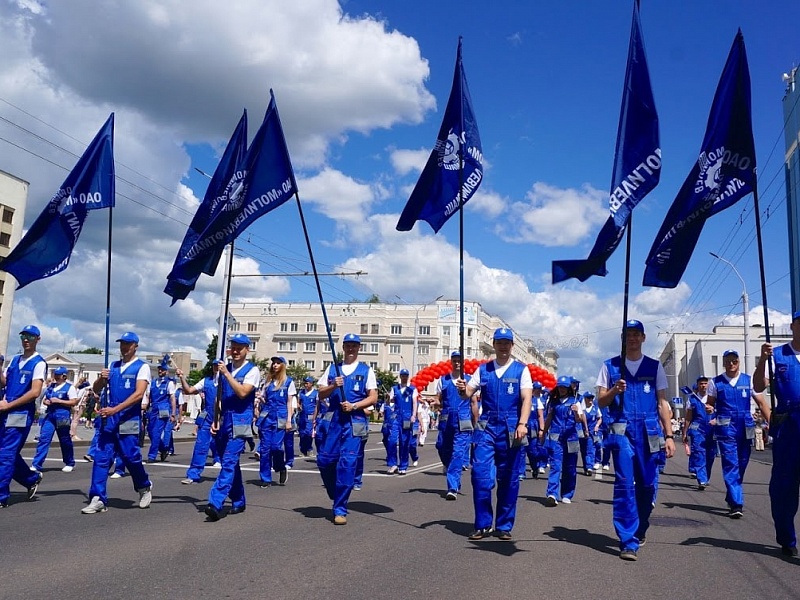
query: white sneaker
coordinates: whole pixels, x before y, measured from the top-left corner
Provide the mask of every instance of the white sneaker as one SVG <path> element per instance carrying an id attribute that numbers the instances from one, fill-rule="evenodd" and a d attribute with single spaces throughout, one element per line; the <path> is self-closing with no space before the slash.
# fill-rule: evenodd
<path id="1" fill-rule="evenodd" d="M 34 466 L 32 466 L 31 465 L 30 470 L 34 472 L 38 472 L 41 470 L 39 469 L 38 469 Z"/>
<path id="2" fill-rule="evenodd" d="M 396 465 L 391 467 L 388 470 L 388 474 L 394 474 L 398 471 L 398 467 Z"/>
<path id="3" fill-rule="evenodd" d="M 557 499 L 553 496 L 547 496 L 545 503 L 546 503 L 546 506 L 550 507 L 554 507 L 558 505 L 558 503 Z"/>
<path id="4" fill-rule="evenodd" d="M 68 473 L 73 471 L 74 467 L 70 465 L 66 465 L 60 470 L 63 472 Z"/>
<path id="5" fill-rule="evenodd" d="M 87 506 L 81 510 L 81 514 L 93 514 L 107 511 L 107 507 L 101 500 L 99 496 L 94 496 L 88 506 Z"/>
<path id="6" fill-rule="evenodd" d="M 115 472 L 109 477 L 112 479 L 118 479 L 123 477 L 124 476 L 116 472 Z"/>
<path id="7" fill-rule="evenodd" d="M 152 500 L 152 491 L 151 493 L 152 486 L 143 489 L 139 491 L 139 508 L 144 509 L 148 508 Z"/>
<path id="8" fill-rule="evenodd" d="M 221 462 L 217 461 L 212 465 L 212 466 L 216 468 L 221 468 Z"/>
<path id="9" fill-rule="evenodd" d="M 595 463 L 593 466 L 593 470 L 595 470 L 596 471 L 601 469 L 601 464 L 599 463 Z"/>
<path id="10" fill-rule="evenodd" d="M 538 473 L 540 474 L 544 474 L 546 473 L 546 469 L 543 467 L 539 467 L 538 469 Z"/>
<path id="11" fill-rule="evenodd" d="M 418 460 L 417 460 L 413 461 L 413 462 L 411 466 L 415 467 L 418 466 Z"/>
<path id="12" fill-rule="evenodd" d="M 606 465 L 602 466 L 602 468 L 603 471 L 608 471 L 610 470 L 610 466 L 609 465 Z"/>
<path id="13" fill-rule="evenodd" d="M 571 504 L 571 499 L 566 497 L 565 497 L 560 501 L 564 504 Z"/>

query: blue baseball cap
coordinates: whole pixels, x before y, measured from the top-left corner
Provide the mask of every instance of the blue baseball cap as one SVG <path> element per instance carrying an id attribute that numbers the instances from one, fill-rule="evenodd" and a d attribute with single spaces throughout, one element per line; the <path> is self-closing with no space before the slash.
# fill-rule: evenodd
<path id="1" fill-rule="evenodd" d="M 729 349 L 723 352 L 723 359 L 729 356 L 734 356 L 738 358 L 739 356 L 739 352 L 733 349 Z"/>
<path id="2" fill-rule="evenodd" d="M 345 335 L 343 339 L 343 343 L 356 343 L 360 344 L 361 342 L 360 336 L 356 334 L 352 333 L 349 333 Z"/>
<path id="3" fill-rule="evenodd" d="M 574 377 L 571 377 L 572 384 L 573 383 L 579 384 L 580 382 L 581 381 Z"/>
<path id="4" fill-rule="evenodd" d="M 273 362 L 279 362 L 283 364 L 287 364 L 286 359 L 282 356 L 274 356 L 269 359 Z"/>
<path id="5" fill-rule="evenodd" d="M 18 333 L 23 334 L 29 334 L 38 337 L 42 336 L 38 327 L 34 325 L 27 325 Z"/>
<path id="6" fill-rule="evenodd" d="M 509 340 L 513 342 L 513 338 L 514 339 L 512 330 L 507 328 L 499 328 L 495 330 L 493 336 L 493 340 Z"/>
<path id="7" fill-rule="evenodd" d="M 132 332 L 125 332 L 116 340 L 117 342 L 134 343 L 139 343 L 139 337 L 136 333 Z"/>
<path id="8" fill-rule="evenodd" d="M 306 376 L 303 380 L 303 381 L 308 383 L 312 383 L 315 381 L 313 377 L 311 376 Z"/>
<path id="9" fill-rule="evenodd" d="M 592 392 L 588 391 L 583 393 L 583 397 L 586 398 L 594 398 L 595 396 L 596 395 Z"/>
<path id="10" fill-rule="evenodd" d="M 800 310 L 796 311 L 792 314 L 792 321 L 799 319 L 800 319 Z"/>
<path id="11" fill-rule="evenodd" d="M 542 384 L 538 381 L 534 381 L 533 384 L 533 388 L 536 389 L 542 389 Z"/>
<path id="12" fill-rule="evenodd" d="M 625 329 L 634 329 L 639 331 L 644 334 L 645 332 L 644 327 L 641 321 L 632 319 L 626 322 Z"/>
<path id="13" fill-rule="evenodd" d="M 242 333 L 237 333 L 230 337 L 230 342 L 233 343 L 249 346 L 251 342 L 248 336 Z"/>
<path id="14" fill-rule="evenodd" d="M 451 358 L 461 358 L 461 354 L 460 351 L 456 350 L 451 353 Z"/>
<path id="15" fill-rule="evenodd" d="M 399 375 L 402 376 L 406 375 L 406 376 L 410 374 L 409 370 L 404 368 L 399 371 Z"/>
<path id="16" fill-rule="evenodd" d="M 708 382 L 709 378 L 707 376 L 701 375 L 696 379 L 696 383 L 704 382 Z"/>
<path id="17" fill-rule="evenodd" d="M 569 388 L 571 387 L 572 377 L 568 376 L 560 376 L 557 380 L 555 388 L 556 387 L 562 387 Z"/>
<path id="18" fill-rule="evenodd" d="M 63 366 L 59 366 L 52 370 L 53 375 L 57 376 L 66 375 L 68 372 L 67 368 Z"/>

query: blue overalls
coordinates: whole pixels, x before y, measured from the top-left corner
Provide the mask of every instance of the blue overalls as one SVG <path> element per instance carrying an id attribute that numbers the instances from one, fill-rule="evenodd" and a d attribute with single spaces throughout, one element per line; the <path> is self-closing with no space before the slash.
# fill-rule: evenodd
<path id="1" fill-rule="evenodd" d="M 314 425 L 314 440 L 317 453 L 319 452 L 328 429 L 328 425 L 329 421 L 324 418 L 329 409 L 329 401 L 327 398 L 323 400 L 317 397 L 318 404 L 317 413 Z"/>
<path id="2" fill-rule="evenodd" d="M 366 387 L 370 367 L 359 361 L 354 371 L 349 375 L 342 374 L 344 380 L 343 389 L 335 389 L 328 398 L 330 407 L 323 417 L 328 426 L 317 455 L 317 465 L 328 496 L 332 500 L 334 516 L 347 516 L 347 504 L 354 485 L 357 458 L 361 447 L 361 439 L 368 434 L 368 424 L 364 409 L 345 412 L 341 409 L 342 393 L 347 402 L 356 403 L 366 398 L 370 394 Z"/>
<path id="3" fill-rule="evenodd" d="M 461 488 L 461 479 L 463 468 L 469 461 L 469 449 L 473 433 L 473 428 L 470 405 L 470 399 L 460 395 L 454 383 L 451 374 L 442 376 L 441 405 L 436 446 L 440 459 L 446 469 L 447 491 L 457 493 Z"/>
<path id="4" fill-rule="evenodd" d="M 394 400 L 387 400 L 383 405 L 383 424 L 381 430 L 383 444 L 386 450 L 386 464 L 388 468 L 398 467 L 398 442 L 400 433 L 400 418 L 398 414 L 397 405 Z"/>
<path id="5" fill-rule="evenodd" d="M 735 389 L 722 374 L 715 377 L 716 399 L 715 405 L 716 417 L 715 433 L 719 446 L 722 472 L 727 491 L 726 502 L 731 509 L 741 510 L 744 503 L 742 483 L 749 460 L 755 433 L 755 424 L 750 411 L 751 393 L 751 380 L 749 375 L 740 372 Z"/>
<path id="6" fill-rule="evenodd" d="M 774 385 L 777 402 L 772 418 L 770 433 L 773 439 L 773 464 L 769 487 L 772 515 L 775 527 L 777 543 L 781 546 L 791 548 L 797 545 L 794 521 L 798 508 L 798 487 L 800 483 L 800 365 L 789 344 L 785 344 L 776 349 L 772 355 L 775 366 Z"/>
<path id="7" fill-rule="evenodd" d="M 116 456 L 121 457 L 124 466 L 131 475 L 134 490 L 139 491 L 150 487 L 151 483 L 142 463 L 139 434 L 141 425 L 141 402 L 138 402 L 119 413 L 101 420 L 99 427 L 100 432 L 94 457 L 89 497 L 99 496 L 101 501 L 107 505 L 107 481 L 110 469 Z M 107 406 L 112 407 L 119 405 L 135 392 L 138 372 L 145 363 L 140 359 L 136 359 L 122 371 L 120 361 L 113 362 L 110 368 L 108 381 L 109 399 Z"/>
<path id="8" fill-rule="evenodd" d="M 203 402 L 202 409 L 196 418 L 197 434 L 190 465 L 186 475 L 188 479 L 198 482 L 205 467 L 208 453 L 211 447 L 213 461 L 217 462 L 219 458 L 215 444 L 212 444 L 211 426 L 214 418 L 214 409 L 217 393 L 217 387 L 213 377 L 206 377 L 203 381 Z"/>
<path id="9" fill-rule="evenodd" d="M 659 362 L 645 355 L 636 374 L 632 375 L 626 371 L 626 388 L 623 401 L 618 394 L 609 406 L 609 431 L 606 445 L 610 448 L 614 461 L 615 477 L 613 495 L 613 523 L 620 542 L 620 550 L 638 551 L 640 540 L 644 538 L 649 525 L 649 517 L 652 511 L 657 475 L 658 455 L 661 449 L 656 382 Z M 620 356 L 605 361 L 609 376 L 609 390 L 620 378 Z"/>
<path id="10" fill-rule="evenodd" d="M 519 486 L 519 475 L 524 465 L 521 444 L 512 444 L 521 409 L 520 384 L 524 365 L 517 361 L 511 361 L 500 379 L 495 372 L 495 361 L 479 366 L 482 412 L 475 430 L 482 430 L 480 435 L 474 437 L 475 444 L 471 477 L 475 515 L 475 530 L 492 528 L 493 513 L 492 504 L 492 491 L 497 481 L 497 501 L 496 530 L 511 532 L 514 524 Z"/>
<path id="11" fill-rule="evenodd" d="M 543 401 L 541 396 L 537 397 L 532 397 L 532 407 L 528 421 L 528 444 L 526 448 L 526 454 L 530 465 L 533 478 L 538 480 L 539 472 L 539 468 L 545 467 L 548 459 L 548 455 L 544 440 L 540 443 L 538 435 L 540 430 L 539 423 L 539 416 L 538 411 L 543 409 L 538 409 L 539 403 Z M 524 463 L 523 470 L 521 474 L 524 479 Z"/>
<path id="12" fill-rule="evenodd" d="M 565 498 L 572 500 L 575 494 L 577 475 L 577 462 L 580 449 L 579 436 L 578 432 L 582 430 L 583 425 L 576 420 L 575 413 L 571 407 L 579 402 L 573 395 L 562 401 L 550 401 L 551 419 L 546 442 L 549 449 L 550 465 L 546 495 L 560 501 Z"/>
<path id="13" fill-rule="evenodd" d="M 609 435 L 610 414 L 607 406 L 600 409 L 601 412 L 602 420 L 599 430 L 601 438 L 601 467 L 607 467 L 610 465 L 611 455 L 611 449 L 607 442 Z"/>
<path id="14" fill-rule="evenodd" d="M 602 442 L 602 437 L 599 431 L 595 433 L 595 427 L 601 415 L 600 409 L 597 403 L 593 402 L 591 407 L 587 407 L 584 412 L 586 418 L 588 431 L 588 436 L 579 439 L 580 447 L 584 471 L 588 471 L 593 470 L 595 464 L 600 464 L 601 460 Z"/>
<path id="15" fill-rule="evenodd" d="M 35 401 L 32 401 L 12 411 L 0 412 L 0 504 L 7 504 L 10 494 L 10 484 L 12 479 L 28 489 L 38 481 L 39 474 L 30 470 L 20 454 L 31 428 L 35 409 Z M 5 392 L 6 401 L 10 402 L 27 393 L 31 388 L 34 367 L 45 360 L 38 354 L 34 354 L 20 367 L 21 354 L 14 356 L 6 372 L 7 386 Z"/>
<path id="16" fill-rule="evenodd" d="M 704 403 L 693 395 L 686 400 L 692 408 L 692 420 L 687 426 L 687 436 L 690 441 L 689 471 L 695 475 L 699 484 L 704 486 L 709 483 L 713 465 L 716 455 L 717 444 L 714 435 L 713 427 L 708 422 L 715 417 L 706 412 Z"/>
<path id="17" fill-rule="evenodd" d="M 221 413 L 219 419 L 219 429 L 215 437 L 218 453 L 221 459 L 221 466 L 219 474 L 209 493 L 209 502 L 217 511 L 221 510 L 226 498 L 230 497 L 233 508 L 244 509 L 246 502 L 239 460 L 245 446 L 245 440 L 252 435 L 252 427 L 255 393 L 255 388 L 243 399 L 238 397 L 226 379 L 222 376 L 218 385 L 222 386 L 221 399 Z M 256 366 L 247 360 L 233 377 L 239 384 L 243 384 L 245 376 Z M 233 374 L 233 365 L 229 362 L 226 369 Z"/>
<path id="18" fill-rule="evenodd" d="M 318 394 L 317 390 L 313 389 L 309 392 L 302 390 L 298 393 L 299 412 L 297 420 L 299 439 L 299 447 L 300 453 L 304 456 L 308 456 L 312 450 L 313 434 L 314 424 L 312 420 L 313 413 L 316 406 Z"/>
<path id="19" fill-rule="evenodd" d="M 416 389 L 413 385 L 409 385 L 402 389 L 399 384 L 394 386 L 393 391 L 393 396 L 398 414 L 398 419 L 400 424 L 399 431 L 399 471 L 407 471 L 409 464 L 409 456 L 414 435 L 411 418 L 414 414 L 413 405 L 413 399 Z M 412 456 L 413 461 L 417 459 Z M 416 454 L 416 447 L 413 453 Z"/>
<path id="20" fill-rule="evenodd" d="M 32 465 L 37 470 L 41 470 L 48 453 L 50 444 L 55 432 L 58 437 L 64 464 L 68 466 L 75 466 L 74 449 L 70 433 L 71 421 L 71 407 L 58 404 L 47 405 L 47 410 L 40 430 L 39 439 Z M 45 398 L 49 400 L 53 398 L 69 401 L 69 391 L 72 386 L 69 382 L 65 382 L 59 386 L 49 385 L 45 392 Z"/>
<path id="21" fill-rule="evenodd" d="M 260 475 L 262 483 L 272 483 L 271 468 L 278 472 L 285 470 L 286 466 L 285 446 L 286 426 L 289 416 L 287 405 L 289 398 L 289 387 L 292 382 L 291 377 L 287 377 L 280 388 L 276 387 L 274 381 L 270 382 L 264 391 L 264 402 L 256 423 L 259 433 Z"/>
<path id="22" fill-rule="evenodd" d="M 154 462 L 159 453 L 166 455 L 169 449 L 167 428 L 172 412 L 172 408 L 168 389 L 170 380 L 164 376 L 151 382 L 150 393 L 150 405 L 148 421 L 148 433 L 151 441 L 148 453 L 148 462 Z"/>

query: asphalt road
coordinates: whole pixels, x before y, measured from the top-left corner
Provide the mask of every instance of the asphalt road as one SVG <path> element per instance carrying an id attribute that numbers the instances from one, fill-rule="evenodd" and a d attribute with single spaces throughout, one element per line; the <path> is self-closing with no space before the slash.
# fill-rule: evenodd
<path id="1" fill-rule="evenodd" d="M 57 444 L 52 448 L 38 496 L 27 503 L 24 490 L 12 482 L 11 505 L 0 512 L 0 599 L 170 598 L 389 598 L 581 598 L 650 599 L 694 597 L 711 598 L 798 598 L 800 594 L 800 563 L 781 559 L 775 545 L 768 497 L 769 453 L 755 453 L 745 480 L 745 518 L 733 522 L 725 516 L 724 489 L 717 465 L 709 489 L 697 492 L 686 470 L 685 455 L 670 461 L 664 474 L 646 545 L 640 550 L 638 562 L 621 562 L 611 519 L 612 473 L 599 482 L 580 475 L 575 503 L 547 509 L 544 504 L 545 481 L 528 479 L 522 483 L 513 542 L 467 540 L 473 519 L 469 473 L 465 473 L 463 493 L 455 503 L 443 500 L 444 479 L 433 444 L 420 448 L 420 464 L 404 476 L 386 476 L 379 435 L 372 435 L 368 444 L 364 490 L 352 494 L 347 526 L 332 525 L 330 505 L 313 462 L 300 457 L 285 487 L 259 488 L 256 462 L 243 458 L 248 510 L 211 524 L 202 512 L 216 469 L 209 468 L 202 484 L 181 485 L 193 442 L 178 442 L 176 456 L 147 468 L 154 483 L 152 507 L 141 511 L 129 477 L 109 481 L 109 512 L 83 516 L 91 466 L 80 462 L 73 473 L 62 473 Z M 33 452 L 28 446 L 23 455 L 30 460 Z"/>

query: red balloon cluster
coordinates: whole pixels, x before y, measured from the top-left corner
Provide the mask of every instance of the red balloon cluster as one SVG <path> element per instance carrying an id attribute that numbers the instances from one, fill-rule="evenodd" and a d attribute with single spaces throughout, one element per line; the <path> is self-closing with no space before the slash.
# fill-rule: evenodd
<path id="1" fill-rule="evenodd" d="M 425 390 L 429 384 L 440 377 L 450 373 L 452 369 L 450 361 L 443 361 L 429 365 L 415 374 L 411 379 L 411 383 L 420 391 Z M 533 381 L 539 381 L 544 387 L 551 388 L 555 386 L 556 380 L 555 376 L 545 369 L 537 365 L 529 364 L 527 367 L 531 375 Z M 464 362 L 464 370 L 466 375 L 472 375 L 480 365 L 488 362 L 488 360 L 466 359 Z"/>

